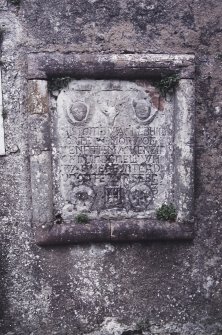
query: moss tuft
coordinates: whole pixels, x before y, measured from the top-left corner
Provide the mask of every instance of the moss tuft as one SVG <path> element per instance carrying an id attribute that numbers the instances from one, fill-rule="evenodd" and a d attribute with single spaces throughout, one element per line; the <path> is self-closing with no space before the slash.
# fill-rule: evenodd
<path id="1" fill-rule="evenodd" d="M 11 4 L 15 5 L 19 5 L 20 4 L 20 0 L 9 0 Z"/>
<path id="2" fill-rule="evenodd" d="M 156 215 L 158 220 L 169 221 L 175 221 L 177 216 L 177 212 L 176 209 L 172 203 L 168 204 L 170 205 L 164 204 L 160 207 L 160 208 L 156 210 Z"/>
<path id="3" fill-rule="evenodd" d="M 87 224 L 89 222 L 89 218 L 87 214 L 83 213 L 81 213 L 77 215 L 76 218 L 76 222 L 80 224 Z"/>
<path id="4" fill-rule="evenodd" d="M 155 87 L 157 87 L 159 90 L 162 96 L 166 96 L 166 94 L 178 84 L 179 80 L 179 76 L 177 75 L 173 75 L 165 77 L 164 78 L 154 83 Z"/>

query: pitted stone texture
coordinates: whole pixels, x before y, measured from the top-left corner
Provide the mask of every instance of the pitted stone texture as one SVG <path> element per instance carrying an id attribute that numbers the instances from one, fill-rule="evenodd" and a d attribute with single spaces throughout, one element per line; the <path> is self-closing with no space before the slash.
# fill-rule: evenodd
<path id="1" fill-rule="evenodd" d="M 0 69 L 0 156 L 5 154 L 5 145 L 4 134 L 3 117 L 3 110 L 2 95 L 2 91 L 1 74 L 1 66 Z"/>
<path id="2" fill-rule="evenodd" d="M 44 151 L 36 155 L 31 156 L 30 158 L 31 178 L 32 198 L 33 214 L 32 219 L 36 226 L 40 225 L 49 224 L 53 221 L 52 210 L 52 206 L 53 202 L 52 199 L 51 176 L 51 159 L 48 151 Z"/>
<path id="3" fill-rule="evenodd" d="M 0 10 L 6 9 L 7 5 L 7 0 L 0 0 Z"/>
<path id="4" fill-rule="evenodd" d="M 155 88 L 148 81 L 140 81 L 136 82 L 107 80 L 73 80 L 59 95 L 57 101 L 57 110 L 54 117 L 54 136 L 55 178 L 58 190 L 56 206 L 58 210 L 66 220 L 71 220 L 78 212 L 85 211 L 93 218 L 102 217 L 147 217 L 154 215 L 156 209 L 163 203 L 173 202 L 171 190 L 173 186 L 173 123 L 174 108 L 172 95 L 168 95 L 168 100 L 163 99 Z"/>
<path id="5" fill-rule="evenodd" d="M 53 0 L 44 1 L 40 0 L 31 1 L 25 0 L 22 3 L 22 18 L 27 31 L 31 32 L 37 46 L 45 46 L 51 49 L 57 44 L 66 51 L 73 48 L 84 51 L 86 50 L 91 51 L 100 50 L 103 52 L 112 52 L 115 50 L 133 52 L 144 52 L 144 50 L 151 52 L 181 52 L 192 52 L 196 50 L 200 51 L 202 50 L 207 51 L 210 42 L 215 53 L 218 47 L 220 32 L 217 28 L 220 21 L 221 1 L 204 0 L 204 4 L 201 0 L 194 1 L 191 6 L 189 1 L 185 2 L 181 1 L 165 0 L 152 1 L 122 0 L 112 0 L 108 3 L 104 0 L 91 1 L 87 0 L 77 1 L 65 0 L 61 2 Z M 41 12 L 45 13 L 44 17 Z"/>
<path id="6" fill-rule="evenodd" d="M 32 114 L 41 114 L 48 113 L 48 96 L 47 85 L 47 81 L 43 80 L 29 80 L 28 82 L 29 100 L 28 98 L 29 113 Z"/>
<path id="7" fill-rule="evenodd" d="M 178 54 L 148 54 L 144 53 L 124 54 L 115 53 L 103 54 L 98 53 L 90 54 L 83 54 L 75 52 L 65 52 L 67 53 L 56 52 L 50 53 L 46 52 L 30 53 L 27 58 L 28 66 L 28 76 L 31 80 L 35 78 L 39 80 L 33 80 L 33 83 L 37 82 L 40 83 L 39 79 L 55 78 L 66 77 L 96 79 L 94 78 L 107 79 L 111 79 L 115 78 L 127 80 L 132 79 L 137 79 L 158 78 L 168 76 L 177 73 L 178 77 L 185 79 L 186 78 L 193 79 L 195 74 L 194 63 L 194 55 Z M 37 97 L 40 90 L 38 89 L 36 93 Z"/>
<path id="8" fill-rule="evenodd" d="M 98 329 L 85 335 L 150 335 L 159 334 L 170 335 L 174 334 L 179 335 L 205 335 L 206 331 L 201 324 L 197 324 L 189 323 L 182 325 L 178 325 L 172 322 L 167 323 L 164 328 L 160 324 L 151 322 L 148 320 L 140 320 L 136 323 L 129 326 L 125 324 L 116 318 L 112 317 L 105 319 Z M 207 334 L 218 335 L 221 333 L 222 326 L 221 322 L 216 325 L 207 326 Z"/>
<path id="9" fill-rule="evenodd" d="M 50 130 L 49 119 L 49 115 L 47 114 L 32 114 L 34 115 L 29 115 L 29 141 L 30 155 L 34 155 L 35 153 L 39 154 L 42 151 L 49 151 L 51 148 Z"/>
<path id="10" fill-rule="evenodd" d="M 148 319 L 152 322 L 152 332 L 163 335 L 176 333 L 182 335 L 221 335 L 222 286 L 221 269 L 222 237 L 221 225 L 222 217 L 222 140 L 221 135 L 222 117 L 215 109 L 222 102 L 221 81 L 222 76 L 221 49 L 221 0 L 191 0 L 119 1 L 121 11 L 119 16 L 114 15 L 116 2 L 59 0 L 22 0 L 20 10 L 12 5 L 8 11 L 1 11 L 0 22 L 2 37 L 3 101 L 7 117 L 4 121 L 6 144 L 16 143 L 21 151 L 0 158 L 1 240 L 0 283 L 1 306 L 0 319 L 0 334 L 21 335 L 80 335 L 103 329 L 103 321 L 108 317 L 123 317 L 131 324 Z M 26 103 L 26 54 L 40 50 L 53 52 L 112 53 L 120 54 L 129 52 L 144 53 L 196 53 L 196 98 L 197 105 L 195 155 L 195 220 L 197 225 L 196 236 L 192 243 L 175 242 L 113 245 L 113 252 L 105 253 L 106 248 L 103 244 L 92 249 L 85 246 L 62 248 L 36 248 L 32 241 L 30 176 L 28 150 L 28 127 Z M 91 5 L 92 10 L 85 11 L 87 2 Z M 103 4 L 108 6 L 104 15 Z M 169 326 L 169 321 L 175 325 Z"/>

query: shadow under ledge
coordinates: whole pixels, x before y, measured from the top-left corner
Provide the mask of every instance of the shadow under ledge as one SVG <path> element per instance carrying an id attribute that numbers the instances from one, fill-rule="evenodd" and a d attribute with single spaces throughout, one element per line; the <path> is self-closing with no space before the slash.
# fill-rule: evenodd
<path id="1" fill-rule="evenodd" d="M 55 224 L 50 227 L 40 227 L 36 228 L 35 239 L 37 246 L 44 246 L 61 245 L 72 244 L 76 244 L 98 242 L 134 242 L 160 240 L 192 240 L 194 237 L 194 224 L 190 222 L 173 222 L 150 219 L 136 219 L 114 220 L 107 220 L 92 220 L 88 223 L 59 224 Z"/>

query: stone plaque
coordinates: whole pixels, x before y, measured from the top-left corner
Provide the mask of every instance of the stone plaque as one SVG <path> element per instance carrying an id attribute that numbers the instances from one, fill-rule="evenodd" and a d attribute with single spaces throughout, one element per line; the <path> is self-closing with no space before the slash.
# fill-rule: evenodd
<path id="1" fill-rule="evenodd" d="M 29 146 L 32 196 L 32 218 L 36 243 L 41 246 L 61 244 L 95 242 L 162 240 L 192 239 L 194 235 L 193 224 L 193 155 L 194 133 L 194 55 L 157 55 L 147 54 L 117 55 L 61 53 L 35 53 L 28 56 L 28 66 Z M 171 203 L 176 208 L 177 214 L 176 222 L 157 220 L 156 212 L 162 205 Z M 178 79 L 175 86 L 162 96 L 156 86 L 160 87 L 162 80 L 168 81 L 171 75 Z M 80 224 L 81 217 L 86 219 L 87 224 Z M 89 78 L 87 79 L 66 79 L 71 78 Z"/>
<path id="2" fill-rule="evenodd" d="M 114 80 L 72 80 L 58 95 L 55 111 L 52 118 L 53 126 L 53 155 L 55 198 L 55 209 L 62 217 L 65 222 L 71 222 L 76 215 L 83 212 L 88 214 L 90 218 L 115 218 L 113 219 L 155 217 L 155 210 L 164 203 L 174 202 L 173 196 L 174 160 L 173 140 L 174 134 L 174 105 L 173 94 L 168 94 L 167 99 L 163 98 L 155 87 L 149 81 L 143 80 L 134 81 Z"/>

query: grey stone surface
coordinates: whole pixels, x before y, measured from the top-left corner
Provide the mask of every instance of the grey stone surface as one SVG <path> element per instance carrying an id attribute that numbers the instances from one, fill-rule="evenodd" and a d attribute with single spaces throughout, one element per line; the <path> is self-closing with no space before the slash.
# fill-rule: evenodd
<path id="1" fill-rule="evenodd" d="M 174 163 L 175 173 L 175 177 L 174 181 L 176 190 L 175 195 L 175 202 L 179 210 L 178 215 L 178 219 L 183 220 L 191 220 L 193 213 L 193 207 L 194 167 L 194 123 L 195 115 L 194 111 L 195 109 L 194 82 L 191 80 L 187 80 L 181 79 L 176 90 L 175 105 L 175 119 L 174 123 L 175 141 L 175 158 Z"/>
<path id="2" fill-rule="evenodd" d="M 194 102 L 192 80 L 188 81 L 183 79 L 176 93 L 176 103 L 174 107 L 174 96 L 172 92 L 164 99 L 156 88 L 150 82 L 141 80 L 136 82 L 108 80 L 79 80 L 70 82 L 67 88 L 63 89 L 57 97 L 56 110 L 52 117 L 53 138 L 55 170 L 54 174 L 58 192 L 56 196 L 55 209 L 61 214 L 65 221 L 70 221 L 77 214 L 83 211 L 89 214 L 89 218 L 100 218 L 155 217 L 156 210 L 164 203 L 178 203 L 178 216 L 180 220 L 191 218 L 191 206 L 186 203 L 192 203 L 193 183 L 193 136 Z"/>
<path id="3" fill-rule="evenodd" d="M 0 155 L 4 155 L 5 153 L 5 149 L 4 132 L 3 116 L 3 112 L 2 97 L 2 92 L 1 75 L 1 67 L 0 69 Z"/>
<path id="4" fill-rule="evenodd" d="M 52 194 L 52 189 L 51 166 L 51 159 L 50 155 L 48 151 L 44 151 L 30 157 L 31 180 L 32 198 L 32 202 L 33 212 L 32 219 L 34 224 L 38 226 L 39 224 L 46 225 L 51 225 L 53 220 L 52 207 L 53 203 Z"/>
<path id="5" fill-rule="evenodd" d="M 60 77 L 69 76 L 84 78 L 101 78 L 106 79 L 110 78 L 127 79 L 132 78 L 137 79 L 142 78 L 153 77 L 162 75 L 169 75 L 173 73 L 177 70 L 182 78 L 194 78 L 194 55 L 179 54 L 175 55 L 171 54 L 140 54 L 136 53 L 132 54 L 114 54 L 83 54 L 71 51 L 67 53 L 55 52 L 50 52 L 43 53 L 41 52 L 28 54 L 28 75 L 30 79 L 45 79 L 51 77 Z"/>
<path id="6" fill-rule="evenodd" d="M 165 203 L 174 202 L 172 193 L 173 165 L 173 109 L 172 99 L 168 102 L 163 100 L 156 89 L 148 82 L 135 83 L 127 81 L 109 81 L 81 80 L 71 82 L 68 87 L 62 90 L 57 99 L 57 111 L 54 118 L 54 137 L 55 175 L 58 192 L 56 196 L 55 208 L 61 214 L 65 221 L 69 221 L 79 213 L 86 212 L 90 218 L 135 218 L 155 216 L 155 210 Z"/>
<path id="7" fill-rule="evenodd" d="M 41 222 L 50 231 L 42 230 L 36 234 L 38 245 L 69 243 L 87 242 L 87 231 L 89 236 L 88 241 L 138 241 L 142 240 L 192 238 L 192 228 L 188 233 L 177 225 L 167 230 L 157 223 L 152 222 L 156 217 L 156 211 L 164 204 L 174 204 L 177 211 L 177 220 L 184 222 L 192 220 L 193 214 L 193 165 L 194 99 L 193 80 L 180 79 L 178 87 L 169 91 L 164 98 L 152 81 L 142 80 L 131 81 L 115 80 L 87 80 L 72 80 L 61 89 L 51 84 L 51 127 L 49 123 L 49 111 L 46 80 L 29 80 L 29 102 L 28 109 L 33 113 L 29 116 L 30 130 L 29 140 L 30 156 L 37 155 L 38 164 L 34 163 L 35 158 L 31 157 L 31 168 L 33 199 L 33 223 Z M 159 66 L 159 59 L 167 67 L 170 56 L 141 55 L 139 60 L 134 59 L 134 65 L 130 64 L 134 55 L 123 57 L 129 75 L 132 67 L 137 68 L 146 61 L 153 62 L 154 68 Z M 61 224 L 73 224 L 82 213 L 87 216 L 87 220 L 97 220 L 99 225 L 95 230 L 92 222 L 86 230 L 77 226 L 62 229 L 52 228 L 52 221 Z M 174 56 L 171 61 L 178 66 L 193 58 L 189 56 Z M 50 167 L 52 147 L 52 163 L 54 196 L 48 191 L 53 188 Z M 111 225 L 109 234 L 101 229 L 103 225 Z M 47 151 L 47 161 L 38 155 L 43 151 Z M 42 208 L 50 213 L 48 223 Z M 140 218 L 147 218 L 147 223 L 135 222 Z M 118 56 L 113 56 L 117 63 L 113 63 L 116 67 L 119 61 Z M 50 144 L 50 132 L 53 136 Z M 111 219 L 110 223 L 103 220 Z M 45 242 L 43 237 L 45 231 Z"/>
<path id="8" fill-rule="evenodd" d="M 10 2 L 0 17 L 3 103 L 6 115 L 4 120 L 6 156 L 0 156 L 0 204 L 1 227 L 0 234 L 0 293 L 1 297 L 0 320 L 0 334 L 45 335 L 116 334 L 135 332 L 141 325 L 143 334 L 172 334 L 219 335 L 221 331 L 222 290 L 221 283 L 221 251 L 222 187 L 221 168 L 222 146 L 221 134 L 222 118 L 218 112 L 222 99 L 220 86 L 222 73 L 221 51 L 221 0 L 189 1 L 183 0 L 136 1 L 132 0 L 92 1 L 22 0 L 19 8 Z M 28 74 L 27 54 L 33 54 L 40 51 L 48 56 L 54 53 L 84 53 L 91 57 L 91 53 L 107 54 L 148 53 L 186 54 L 195 53 L 196 65 L 196 120 L 194 194 L 194 216 L 196 227 L 196 235 L 193 242 L 162 242 L 85 245 L 54 248 L 40 248 L 35 246 L 33 239 L 30 170 L 28 93 L 27 82 Z"/>
<path id="9" fill-rule="evenodd" d="M 35 226 L 51 226 L 53 221 L 53 210 L 52 177 L 51 141 L 50 136 L 49 104 L 48 99 L 47 81 L 42 80 L 29 80 L 28 85 L 28 105 L 29 141 L 30 167 L 31 176 L 32 204 L 32 221 Z"/>
<path id="10" fill-rule="evenodd" d="M 29 113 L 32 114 L 41 114 L 48 113 L 49 104 L 48 99 L 47 81 L 45 80 L 29 80 L 28 83 L 28 94 L 29 92 L 28 99 L 28 103 Z"/>
<path id="11" fill-rule="evenodd" d="M 0 10 L 2 10 L 6 9 L 7 4 L 7 0 L 0 0 Z"/>
<path id="12" fill-rule="evenodd" d="M 112 220 L 90 220 L 84 224 L 76 223 L 75 218 L 72 224 L 65 225 L 60 222 L 60 224 L 52 225 L 46 225 L 42 224 L 42 227 L 35 229 L 35 239 L 38 246 L 50 246 L 88 243 L 97 242 L 137 242 L 159 240 L 165 241 L 168 240 L 174 241 L 175 240 L 191 240 L 195 237 L 194 232 L 193 225 L 189 223 L 173 223 L 168 221 L 160 222 L 156 220 L 138 219 L 118 220 L 120 219 Z M 38 213 L 42 213 L 41 209 Z"/>

